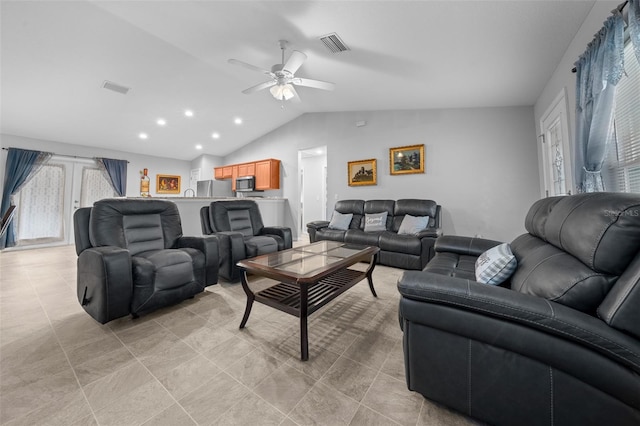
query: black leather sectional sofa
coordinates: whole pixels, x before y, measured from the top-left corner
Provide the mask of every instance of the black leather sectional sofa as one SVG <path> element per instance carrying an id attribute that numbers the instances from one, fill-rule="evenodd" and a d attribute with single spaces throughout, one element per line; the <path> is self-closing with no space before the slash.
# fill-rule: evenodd
<path id="1" fill-rule="evenodd" d="M 444 236 L 435 243 L 436 254 L 423 271 L 405 271 L 397 284 L 401 297 L 399 314 L 403 331 L 406 378 L 409 388 L 456 410 L 494 425 L 640 425 L 640 196 L 636 194 L 596 193 L 542 199 L 532 206 L 525 220 L 526 233 L 516 238 L 510 245 L 518 266 L 508 281 L 498 286 L 478 283 L 475 279 L 475 264 L 480 254 L 499 242 L 462 237 Z"/>
<path id="2" fill-rule="evenodd" d="M 341 200 L 335 203 L 335 211 L 344 214 L 353 214 L 352 218 L 347 230 L 333 229 L 329 227 L 330 221 L 315 221 L 307 224 L 307 229 L 311 242 L 330 240 L 362 245 L 375 246 L 380 248 L 378 263 L 385 265 L 404 269 L 421 270 L 434 255 L 433 247 L 436 239 L 440 234 L 440 216 L 441 206 L 432 200 L 414 199 L 401 199 L 399 200 Z M 409 235 L 398 234 L 399 229 L 406 215 L 417 217 L 429 216 L 429 223 L 427 228 L 415 234 Z M 367 214 L 373 214 L 387 212 L 385 231 L 365 232 L 365 220 Z"/>

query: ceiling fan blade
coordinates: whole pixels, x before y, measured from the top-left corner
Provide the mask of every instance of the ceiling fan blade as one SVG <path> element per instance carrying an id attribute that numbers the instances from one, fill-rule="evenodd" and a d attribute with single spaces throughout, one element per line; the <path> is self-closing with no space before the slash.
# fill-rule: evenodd
<path id="1" fill-rule="evenodd" d="M 277 81 L 273 80 L 269 80 L 271 81 L 264 82 L 257 85 L 251 87 L 242 91 L 242 93 L 246 94 L 250 94 L 273 86 L 277 84 Z"/>
<path id="2" fill-rule="evenodd" d="M 317 80 L 302 78 L 293 78 L 292 83 L 297 85 L 302 86 L 331 91 L 335 89 L 335 84 L 333 83 Z"/>
<path id="3" fill-rule="evenodd" d="M 301 101 L 299 95 L 295 89 L 293 85 L 289 85 L 291 86 L 290 89 L 294 95 L 294 97 L 289 100 L 293 103 L 300 103 Z"/>
<path id="4" fill-rule="evenodd" d="M 285 64 L 284 63 L 283 69 L 293 74 L 297 71 L 307 58 L 305 54 L 299 51 L 294 50 L 289 58 Z"/>
<path id="5" fill-rule="evenodd" d="M 241 66 L 245 68 L 260 72 L 271 76 L 271 72 L 267 70 L 258 67 L 239 60 L 234 59 L 230 59 L 229 58 L 228 63 Z"/>

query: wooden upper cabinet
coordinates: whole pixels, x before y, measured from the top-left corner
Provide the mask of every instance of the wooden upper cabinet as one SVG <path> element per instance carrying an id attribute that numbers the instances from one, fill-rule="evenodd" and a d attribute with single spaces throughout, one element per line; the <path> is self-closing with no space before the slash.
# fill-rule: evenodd
<path id="1" fill-rule="evenodd" d="M 223 167 L 215 167 L 214 170 L 214 178 L 218 180 L 224 179 Z"/>
<path id="2" fill-rule="evenodd" d="M 233 168 L 232 164 L 228 166 L 223 166 L 223 179 L 225 179 L 232 178 Z"/>
<path id="3" fill-rule="evenodd" d="M 236 189 L 236 178 L 241 175 L 239 175 L 239 167 L 238 165 L 234 165 L 233 167 L 232 165 L 232 173 L 231 177 L 232 183 L 232 191 L 235 191 Z"/>
<path id="4" fill-rule="evenodd" d="M 243 164 L 239 164 L 238 167 L 238 176 L 254 176 L 255 174 L 255 163 L 245 163 Z"/>
<path id="5" fill-rule="evenodd" d="M 255 165 L 255 189 L 259 190 L 280 189 L 280 160 L 269 159 L 256 162 Z"/>

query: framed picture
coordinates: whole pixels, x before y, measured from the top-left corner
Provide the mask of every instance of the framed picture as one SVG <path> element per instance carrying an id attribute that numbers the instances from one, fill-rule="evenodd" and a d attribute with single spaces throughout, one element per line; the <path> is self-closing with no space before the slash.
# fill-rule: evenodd
<path id="1" fill-rule="evenodd" d="M 392 148 L 389 149 L 390 165 L 390 169 L 391 175 L 409 174 L 418 173 L 424 173 L 424 144 L 420 145 L 416 145 Z"/>
<path id="2" fill-rule="evenodd" d="M 181 177 L 176 175 L 166 175 L 156 174 L 156 192 L 160 194 L 180 194 L 180 183 Z"/>
<path id="3" fill-rule="evenodd" d="M 354 161 L 348 162 L 348 186 L 377 185 L 377 159 L 368 159 L 366 160 Z"/>

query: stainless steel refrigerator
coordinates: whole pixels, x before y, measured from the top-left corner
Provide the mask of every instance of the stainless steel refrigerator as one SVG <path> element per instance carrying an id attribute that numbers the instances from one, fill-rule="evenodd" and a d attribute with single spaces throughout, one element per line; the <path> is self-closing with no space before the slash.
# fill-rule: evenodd
<path id="1" fill-rule="evenodd" d="M 225 180 L 223 181 L 219 180 L 202 180 L 197 182 L 197 197 L 232 197 L 233 193 L 231 187 L 231 180 Z"/>

